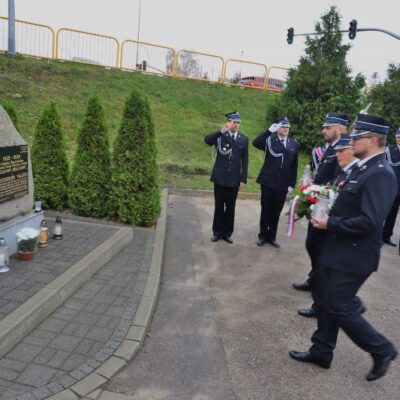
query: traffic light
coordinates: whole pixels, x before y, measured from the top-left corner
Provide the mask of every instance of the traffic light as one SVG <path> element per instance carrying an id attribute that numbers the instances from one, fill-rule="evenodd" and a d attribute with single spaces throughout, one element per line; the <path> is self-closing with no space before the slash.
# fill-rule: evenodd
<path id="1" fill-rule="evenodd" d="M 354 18 L 351 22 L 350 20 L 349 29 L 348 35 L 351 40 L 352 40 L 356 37 L 357 29 L 357 22 Z"/>
<path id="2" fill-rule="evenodd" d="M 287 30 L 287 42 L 288 44 L 292 44 L 293 42 L 294 30 L 292 27 Z"/>

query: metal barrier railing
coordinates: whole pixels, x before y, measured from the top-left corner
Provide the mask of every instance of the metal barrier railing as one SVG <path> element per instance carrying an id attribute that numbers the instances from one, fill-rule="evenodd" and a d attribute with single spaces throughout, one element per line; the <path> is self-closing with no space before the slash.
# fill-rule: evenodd
<path id="1" fill-rule="evenodd" d="M 226 61 L 224 69 L 224 83 L 232 85 L 246 86 L 258 89 L 264 89 L 267 75 L 267 67 L 263 64 L 259 63 L 233 59 L 230 59 Z"/>
<path id="2" fill-rule="evenodd" d="M 16 41 L 15 45 L 18 50 L 18 53 L 26 55 L 35 56 L 45 58 L 54 58 L 55 36 L 55 32 L 51 27 L 44 25 L 26 21 L 15 19 L 15 31 Z M 6 51 L 8 47 L 8 18 L 0 16 L 0 51 Z"/>
<path id="3" fill-rule="evenodd" d="M 215 55 L 204 53 L 188 50 L 180 50 L 177 54 L 175 65 L 175 75 L 181 77 L 192 79 L 216 82 L 220 82 L 222 78 L 223 74 L 224 61 L 222 57 Z"/>
<path id="4" fill-rule="evenodd" d="M 118 68 L 119 56 L 119 43 L 116 38 L 109 36 L 82 31 L 66 28 L 62 28 L 57 31 L 56 40 L 56 45 L 55 58 L 62 60 L 74 61 L 94 65 L 100 65 L 114 68 Z"/>
<path id="5" fill-rule="evenodd" d="M 145 71 L 149 73 L 168 75 L 172 75 L 175 57 L 175 53 L 174 49 L 164 46 L 130 40 L 126 40 L 121 44 L 119 68 L 123 69 Z"/>
<path id="6" fill-rule="evenodd" d="M 266 90 L 279 92 L 283 90 L 284 90 L 287 80 L 288 69 L 286 68 L 275 66 L 271 66 L 268 70 L 268 79 L 265 81 L 269 83 L 268 84 L 265 88 Z"/>
<path id="7" fill-rule="evenodd" d="M 173 76 L 225 84 L 243 86 L 277 92 L 283 91 L 286 83 L 288 69 L 276 66 L 268 67 L 261 63 L 230 59 L 226 61 L 220 56 L 188 50 L 176 51 L 169 47 L 132 40 L 124 40 L 121 45 L 116 38 L 109 36 L 72 29 L 64 28 L 59 29 L 56 34 L 51 27 L 26 21 L 16 20 L 16 49 L 19 54 L 78 62 L 128 70 L 145 71 L 149 73 Z M 0 16 L 0 51 L 6 51 L 8 39 L 8 18 Z"/>

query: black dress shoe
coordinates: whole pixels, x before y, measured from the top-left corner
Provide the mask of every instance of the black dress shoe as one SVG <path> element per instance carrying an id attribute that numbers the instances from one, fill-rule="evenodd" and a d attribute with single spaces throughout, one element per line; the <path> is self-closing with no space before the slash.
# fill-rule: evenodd
<path id="1" fill-rule="evenodd" d="M 302 283 L 292 283 L 292 287 L 297 290 L 302 291 L 311 291 L 311 286 L 308 280 Z"/>
<path id="2" fill-rule="evenodd" d="M 311 363 L 325 369 L 329 369 L 331 365 L 331 362 L 326 361 L 314 355 L 309 351 L 302 352 L 294 351 L 289 351 L 289 356 L 297 361 L 307 363 Z"/>
<path id="3" fill-rule="evenodd" d="M 258 247 L 259 246 L 262 247 L 267 242 L 263 239 L 258 239 L 256 243 Z"/>
<path id="4" fill-rule="evenodd" d="M 394 360 L 398 354 L 396 350 L 393 350 L 390 354 L 384 357 L 381 357 L 373 356 L 374 363 L 373 367 L 366 377 L 367 381 L 372 381 L 380 378 L 384 376 L 387 372 L 389 368 L 390 362 Z"/>
<path id="5" fill-rule="evenodd" d="M 234 243 L 233 242 L 232 238 L 230 237 L 232 236 L 224 236 L 222 237 L 224 241 L 230 244 Z"/>
<path id="6" fill-rule="evenodd" d="M 298 314 L 304 317 L 311 318 L 315 318 L 318 316 L 313 308 L 306 308 L 304 309 L 300 309 L 298 310 Z"/>
<path id="7" fill-rule="evenodd" d="M 397 247 L 397 245 L 393 242 L 392 242 L 390 238 L 387 238 L 383 239 L 383 242 L 388 245 L 395 247 Z"/>
<path id="8" fill-rule="evenodd" d="M 218 235 L 213 235 L 211 238 L 211 242 L 217 242 L 220 238 L 220 236 Z"/>
<path id="9" fill-rule="evenodd" d="M 280 248 L 280 247 L 279 243 L 275 240 L 274 239 L 270 239 L 268 240 L 271 245 L 275 248 Z"/>

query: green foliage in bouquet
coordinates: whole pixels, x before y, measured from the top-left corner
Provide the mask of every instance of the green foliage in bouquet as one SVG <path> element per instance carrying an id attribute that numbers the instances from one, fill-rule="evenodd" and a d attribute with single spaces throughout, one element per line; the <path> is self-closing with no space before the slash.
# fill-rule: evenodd
<path id="1" fill-rule="evenodd" d="M 310 208 L 310 206 L 314 204 L 314 203 L 309 201 L 310 197 L 300 191 L 296 210 L 296 214 L 298 218 L 306 217 L 310 216 L 312 212 Z"/>

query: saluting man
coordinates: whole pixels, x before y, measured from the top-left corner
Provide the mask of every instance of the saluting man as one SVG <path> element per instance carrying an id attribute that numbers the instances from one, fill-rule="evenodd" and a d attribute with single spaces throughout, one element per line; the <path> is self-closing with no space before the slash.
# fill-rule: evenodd
<path id="1" fill-rule="evenodd" d="M 233 241 L 231 237 L 234 227 L 235 208 L 238 191 L 242 189 L 247 182 L 248 166 L 248 137 L 239 131 L 239 127 L 241 122 L 241 117 L 238 111 L 234 111 L 225 115 L 228 120 L 224 125 L 221 130 L 207 135 L 204 139 L 205 143 L 216 148 L 216 158 L 214 167 L 210 179 L 214 184 L 215 207 L 212 230 L 213 234 L 211 241 L 215 242 L 222 239 L 231 244 Z"/>
<path id="2" fill-rule="evenodd" d="M 309 350 L 304 352 L 290 351 L 290 356 L 300 362 L 312 363 L 326 369 L 330 368 L 340 327 L 358 347 L 371 354 L 374 365 L 366 377 L 369 382 L 385 375 L 391 363 L 398 355 L 394 344 L 381 334 L 368 322 L 364 319 L 354 297 L 371 274 L 377 270 L 379 263 L 383 223 L 392 205 L 397 192 L 396 177 L 385 158 L 385 150 L 386 138 L 389 131 L 389 123 L 382 117 L 358 113 L 354 131 L 350 134 L 354 155 L 360 160 L 340 186 L 337 197 L 329 213 L 321 218 L 312 217 L 313 227 L 326 232 L 321 253 L 318 259 L 317 278 L 317 290 L 313 293 L 317 306 L 318 329 L 314 333 L 311 340 L 313 344 Z"/>
<path id="3" fill-rule="evenodd" d="M 291 191 L 296 183 L 298 162 L 299 144 L 296 140 L 288 137 L 290 125 L 290 123 L 287 117 L 277 119 L 268 130 L 264 131 L 253 140 L 253 145 L 257 148 L 265 152 L 265 159 L 257 180 L 261 187 L 261 204 L 260 231 L 258 237 L 257 245 L 262 246 L 268 241 L 275 249 L 280 247 L 279 243 L 276 241 L 276 237 L 280 214 L 283 208 L 287 193 Z"/>
<path id="4" fill-rule="evenodd" d="M 386 148 L 386 157 L 389 163 L 393 169 L 396 175 L 397 179 L 397 194 L 391 209 L 386 219 L 383 230 L 383 241 L 384 243 L 395 247 L 396 245 L 391 239 L 396 220 L 400 205 L 400 127 L 396 132 L 396 145 L 391 145 Z"/>

